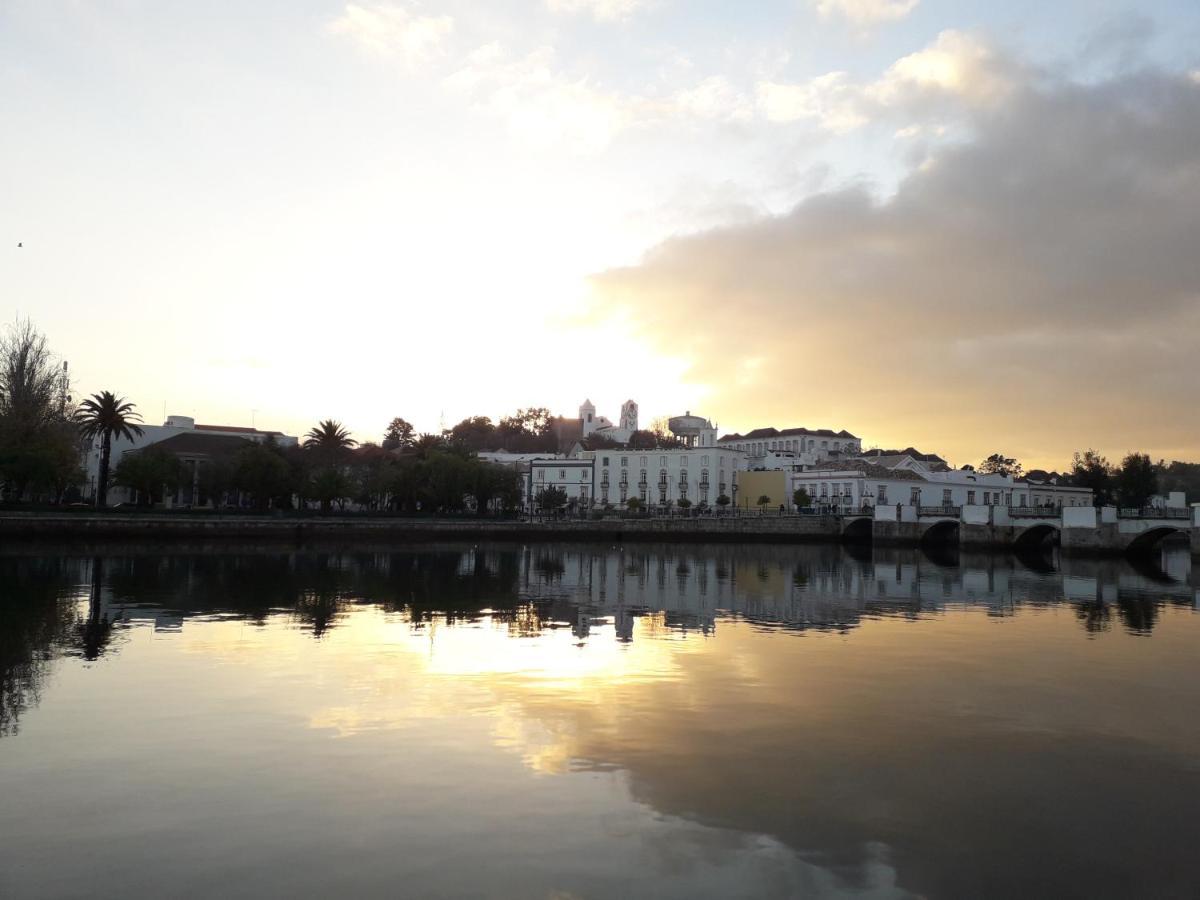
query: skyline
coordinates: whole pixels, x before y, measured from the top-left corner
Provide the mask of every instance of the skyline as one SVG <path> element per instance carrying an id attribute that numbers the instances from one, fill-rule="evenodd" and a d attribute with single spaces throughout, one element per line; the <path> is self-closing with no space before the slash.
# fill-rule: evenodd
<path id="1" fill-rule="evenodd" d="M 1 143 L 0 313 L 29 316 L 72 367 L 77 396 L 111 389 L 134 401 L 149 423 L 162 412 L 301 434 L 320 418 L 339 418 L 361 439 L 377 440 L 394 415 L 423 430 L 539 404 L 569 415 L 586 396 L 610 417 L 628 396 L 652 417 L 692 410 L 731 432 L 766 426 L 847 429 L 875 446 L 915 446 L 962 464 L 1001 450 L 1033 467 L 1064 469 L 1073 451 L 1094 447 L 1114 460 L 1135 449 L 1168 459 L 1200 459 L 1200 434 L 1188 412 L 1200 380 L 1200 258 L 1200 10 L 1182 3 L 1005 5 L 869 0 L 765 3 L 739 12 L 669 0 L 549 0 L 542 4 L 312 2 L 166 9 L 154 4 L 9 3 L 0 8 L 0 102 L 13 139 Z"/>

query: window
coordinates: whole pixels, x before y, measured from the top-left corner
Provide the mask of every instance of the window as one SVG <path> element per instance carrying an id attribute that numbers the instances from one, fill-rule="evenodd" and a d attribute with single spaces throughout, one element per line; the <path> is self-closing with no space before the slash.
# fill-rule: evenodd
<path id="1" fill-rule="evenodd" d="M 843 486 L 843 491 L 844 495 L 848 497 L 852 496 L 852 483 L 845 483 Z"/>
<path id="2" fill-rule="evenodd" d="M 879 484 L 877 487 L 877 503 L 884 504 L 888 503 L 887 490 L 887 486 L 883 484 Z"/>
<path id="3" fill-rule="evenodd" d="M 1024 507 L 1026 504 L 1026 495 L 1021 493 L 1018 497 L 1018 506 Z"/>
<path id="4" fill-rule="evenodd" d="M 628 457 L 621 457 L 621 464 L 620 462 L 622 468 L 628 467 Z"/>
<path id="5" fill-rule="evenodd" d="M 975 500 L 976 492 L 973 490 L 969 490 L 967 493 L 967 505 L 975 505 Z"/>
<path id="6" fill-rule="evenodd" d="M 828 448 L 828 441 L 823 440 L 821 443 L 821 447 L 823 450 Z"/>
<path id="7" fill-rule="evenodd" d="M 947 507 L 951 505 L 952 501 L 952 490 L 947 488 L 942 490 L 942 505 Z"/>
<path id="8" fill-rule="evenodd" d="M 701 462 L 702 466 L 709 466 L 709 456 L 704 454 L 701 458 Z"/>
<path id="9" fill-rule="evenodd" d="M 640 465 L 643 469 L 647 466 L 647 462 L 648 458 L 645 456 L 640 456 Z"/>
<path id="10" fill-rule="evenodd" d="M 565 480 L 566 476 L 565 470 L 561 469 L 559 471 L 559 479 L 561 480 Z"/>
<path id="11" fill-rule="evenodd" d="M 540 483 L 545 481 L 545 470 L 540 468 L 539 468 L 537 472 L 537 479 Z"/>
<path id="12" fill-rule="evenodd" d="M 921 491 L 919 487 L 912 487 L 910 490 L 910 505 L 916 506 L 920 504 L 920 499 Z"/>
<path id="13" fill-rule="evenodd" d="M 983 505 L 990 505 L 991 501 L 991 496 L 990 492 L 985 491 L 983 494 Z"/>
<path id="14" fill-rule="evenodd" d="M 608 458 L 607 456 L 602 458 L 602 464 L 605 468 L 609 466 L 609 456 Z"/>
<path id="15" fill-rule="evenodd" d="M 668 464 L 668 456 L 660 456 L 660 466 L 665 468 Z"/>
<path id="16" fill-rule="evenodd" d="M 824 498 L 828 496 L 828 484 L 823 482 L 822 482 L 820 486 L 820 496 Z"/>

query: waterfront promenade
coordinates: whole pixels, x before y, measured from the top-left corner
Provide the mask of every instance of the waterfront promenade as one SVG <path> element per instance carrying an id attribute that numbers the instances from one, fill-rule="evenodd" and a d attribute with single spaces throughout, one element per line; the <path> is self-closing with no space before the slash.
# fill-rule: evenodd
<path id="1" fill-rule="evenodd" d="M 869 542 L 890 546 L 942 545 L 987 549 L 1031 549 L 1048 542 L 1057 543 L 1063 552 L 1084 555 L 1120 555 L 1151 551 L 1165 538 L 1186 539 L 1194 555 L 1200 553 L 1200 510 L 1124 511 L 1109 509 L 1020 510 L 1001 507 L 932 508 L 916 507 L 881 507 L 874 510 L 792 515 L 774 513 L 740 515 L 498 519 L 481 517 L 415 518 L 356 514 L 320 516 L 141 512 L 0 512 L 0 540 L 67 538 L 157 540 L 190 539 L 248 540 L 376 539 L 406 541 L 454 539 L 529 540 L 770 542 Z"/>

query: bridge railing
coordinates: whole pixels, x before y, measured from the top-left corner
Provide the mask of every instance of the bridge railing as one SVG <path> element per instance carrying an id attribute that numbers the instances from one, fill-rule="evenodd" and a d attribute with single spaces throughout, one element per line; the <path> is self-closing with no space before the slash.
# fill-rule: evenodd
<path id="1" fill-rule="evenodd" d="M 1154 519 L 1187 520 L 1191 519 L 1191 510 L 1187 508 L 1165 508 L 1144 507 L 1140 508 L 1118 508 L 1118 517 L 1126 519 Z"/>
<path id="2" fill-rule="evenodd" d="M 1061 517 L 1061 509 L 1055 506 L 1043 506 L 1037 507 L 1016 506 L 1008 508 L 1009 517 L 1029 518 L 1037 518 L 1056 519 Z"/>
<path id="3" fill-rule="evenodd" d="M 960 518 L 962 510 L 961 506 L 942 505 L 944 506 L 918 506 L 918 517 L 929 516 L 933 516 L 953 518 Z"/>

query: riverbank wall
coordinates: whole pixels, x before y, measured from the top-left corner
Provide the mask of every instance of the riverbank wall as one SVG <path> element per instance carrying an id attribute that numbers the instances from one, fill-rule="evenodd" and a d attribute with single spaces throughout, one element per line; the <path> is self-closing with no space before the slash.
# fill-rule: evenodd
<path id="1" fill-rule="evenodd" d="M 623 543 L 633 541 L 676 542 L 871 543 L 881 546 L 929 545 L 1007 551 L 1020 547 L 1032 531 L 1027 527 L 989 523 L 952 522 L 926 523 L 828 515 L 784 516 L 674 517 L 520 520 L 473 518 L 411 518 L 351 516 L 304 517 L 202 514 L 0 512 L 0 541 L 39 540 L 109 540 L 163 542 L 179 540 L 226 541 L 233 543 L 336 541 L 408 542 L 462 540 L 579 541 Z M 1059 544 L 1063 553 L 1085 556 L 1118 556 L 1130 551 L 1115 525 L 1100 524 L 1092 529 L 1062 529 Z M 1186 528 L 1174 532 L 1190 542 L 1193 555 L 1200 554 L 1200 529 Z"/>

